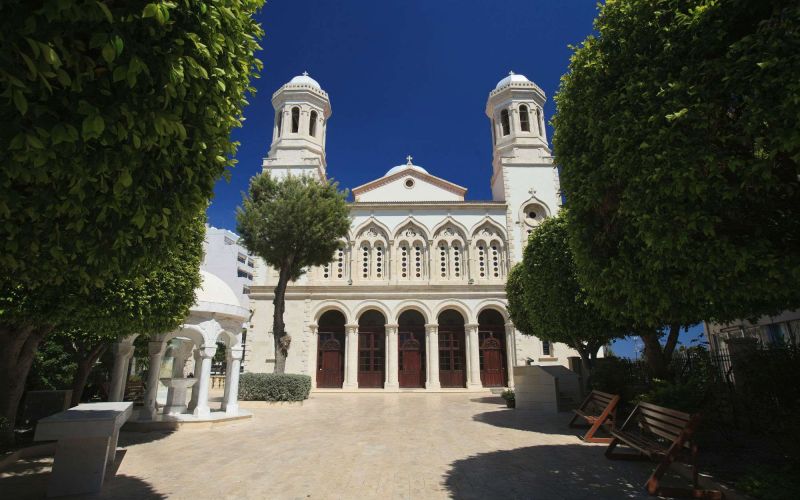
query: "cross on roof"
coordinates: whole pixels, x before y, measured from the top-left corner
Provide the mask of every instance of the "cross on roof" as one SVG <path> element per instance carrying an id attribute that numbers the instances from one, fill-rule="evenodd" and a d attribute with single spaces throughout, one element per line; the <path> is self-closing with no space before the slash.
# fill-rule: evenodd
<path id="1" fill-rule="evenodd" d="M 410 155 L 409 154 L 406 158 L 407 162 L 407 165 L 412 165 L 412 161 L 413 157 Z"/>
<path id="2" fill-rule="evenodd" d="M 306 71 L 305 71 L 301 74 L 304 76 L 308 76 L 308 72 Z"/>
<path id="3" fill-rule="evenodd" d="M 514 75 L 515 73 L 513 71 L 509 71 L 508 75 Z"/>

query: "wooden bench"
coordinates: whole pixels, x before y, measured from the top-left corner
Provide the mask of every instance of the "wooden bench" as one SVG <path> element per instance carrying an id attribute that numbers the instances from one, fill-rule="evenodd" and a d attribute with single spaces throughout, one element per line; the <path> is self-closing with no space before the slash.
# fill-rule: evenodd
<path id="1" fill-rule="evenodd" d="M 613 459 L 638 460 L 653 460 L 659 463 L 646 482 L 645 486 L 649 494 L 656 496 L 722 499 L 723 495 L 720 491 L 700 489 L 698 485 L 698 475 L 695 461 L 698 448 L 691 439 L 700 422 L 699 414 L 692 415 L 652 404 L 642 402 L 637 405 L 621 427 L 611 430 L 612 439 L 605 453 L 606 457 Z M 662 487 L 659 481 L 680 454 L 689 451 L 689 462 L 692 472 L 692 488 Z M 615 452 L 615 448 L 621 443 L 633 449 L 633 453 L 625 453 Z"/>
<path id="2" fill-rule="evenodd" d="M 620 396 L 593 390 L 584 400 L 578 409 L 574 410 L 575 415 L 568 425 L 571 427 L 585 427 L 587 424 L 590 428 L 582 438 L 585 442 L 600 443 L 608 443 L 613 439 L 609 437 L 596 437 L 595 434 L 602 426 L 610 431 L 613 427 L 616 416 L 616 409 L 620 399 Z M 580 418 L 585 421 L 583 424 L 576 424 L 575 421 Z"/>

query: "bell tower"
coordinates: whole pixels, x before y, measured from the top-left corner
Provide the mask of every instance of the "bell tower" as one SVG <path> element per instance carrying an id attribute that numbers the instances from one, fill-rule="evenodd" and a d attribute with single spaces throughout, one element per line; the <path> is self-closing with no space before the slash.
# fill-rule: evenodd
<path id="1" fill-rule="evenodd" d="M 275 113 L 272 141 L 268 155 L 262 162 L 263 171 L 269 171 L 275 178 L 289 174 L 296 175 L 315 175 L 322 179 L 326 178 L 326 161 L 325 146 L 327 121 L 331 114 L 331 108 L 328 95 L 314 79 L 306 72 L 293 78 L 274 93 L 272 97 L 272 103 Z"/>
<path id="2" fill-rule="evenodd" d="M 491 186 L 493 200 L 506 202 L 508 206 L 508 227 L 512 250 L 512 262 L 521 261 L 522 249 L 526 245 L 528 234 L 546 217 L 554 215 L 559 210 L 561 197 L 557 170 L 552 161 L 552 154 L 548 145 L 543 107 L 546 101 L 545 93 L 541 88 L 521 74 L 515 74 L 512 70 L 489 94 L 486 107 L 486 114 L 490 121 L 492 134 L 493 153 Z"/>

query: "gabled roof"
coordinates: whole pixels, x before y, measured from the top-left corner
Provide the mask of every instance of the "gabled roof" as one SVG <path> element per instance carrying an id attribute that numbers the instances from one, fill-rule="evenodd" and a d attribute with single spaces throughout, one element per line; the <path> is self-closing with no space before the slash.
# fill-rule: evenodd
<path id="1" fill-rule="evenodd" d="M 413 165 L 405 165 L 403 169 L 392 168 L 386 175 L 382 177 L 356 187 L 351 190 L 356 199 L 363 194 L 406 177 L 412 177 L 428 183 L 463 198 L 467 192 L 467 188 L 461 186 L 430 174 L 420 167 Z"/>

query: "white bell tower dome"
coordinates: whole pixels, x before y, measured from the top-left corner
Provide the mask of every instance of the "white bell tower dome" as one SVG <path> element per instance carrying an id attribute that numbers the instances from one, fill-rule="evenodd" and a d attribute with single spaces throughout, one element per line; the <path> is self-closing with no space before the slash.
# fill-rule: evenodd
<path id="1" fill-rule="evenodd" d="M 272 104 L 275 110 L 275 116 L 271 148 L 262 165 L 263 169 L 278 177 L 284 176 L 290 173 L 294 175 L 315 175 L 322 179 L 326 177 L 326 161 L 325 146 L 327 121 L 331 114 L 330 100 L 327 93 L 321 87 L 319 83 L 305 72 L 293 78 L 274 93 L 272 97 Z"/>
<path id="2" fill-rule="evenodd" d="M 512 72 L 497 83 L 496 87 L 489 93 L 486 108 L 486 114 L 491 123 L 493 148 L 493 170 L 491 182 L 493 200 L 506 202 L 508 206 L 509 229 L 511 257 L 513 262 L 519 261 L 528 236 L 543 219 L 556 214 L 561 204 L 560 184 L 547 139 L 544 114 L 545 94 L 542 89 L 523 75 Z"/>

